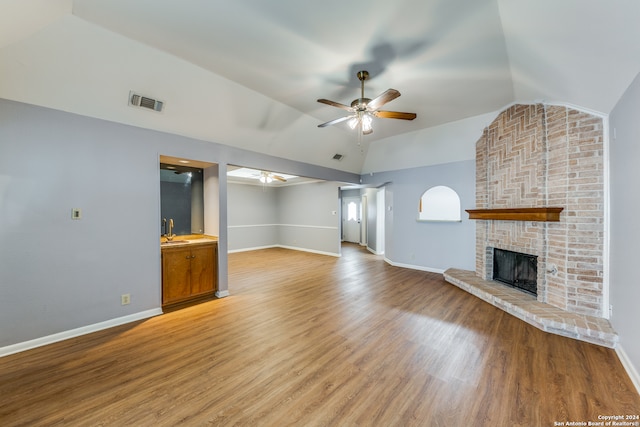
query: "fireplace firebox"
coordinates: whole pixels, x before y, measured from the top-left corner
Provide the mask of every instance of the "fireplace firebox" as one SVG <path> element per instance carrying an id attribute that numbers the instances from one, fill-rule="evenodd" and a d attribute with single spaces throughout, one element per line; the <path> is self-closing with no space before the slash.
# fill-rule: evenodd
<path id="1" fill-rule="evenodd" d="M 495 248 L 493 249 L 493 280 L 499 281 L 533 295 L 537 297 L 537 256 L 516 252 Z"/>

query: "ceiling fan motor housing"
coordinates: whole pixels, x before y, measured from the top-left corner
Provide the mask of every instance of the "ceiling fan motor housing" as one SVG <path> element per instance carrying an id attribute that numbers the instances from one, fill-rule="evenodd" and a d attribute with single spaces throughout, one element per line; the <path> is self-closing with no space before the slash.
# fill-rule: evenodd
<path id="1" fill-rule="evenodd" d="M 368 103 L 372 100 L 368 98 L 357 98 L 359 99 L 355 99 L 351 104 L 351 107 L 359 111 L 365 111 L 367 108 Z"/>

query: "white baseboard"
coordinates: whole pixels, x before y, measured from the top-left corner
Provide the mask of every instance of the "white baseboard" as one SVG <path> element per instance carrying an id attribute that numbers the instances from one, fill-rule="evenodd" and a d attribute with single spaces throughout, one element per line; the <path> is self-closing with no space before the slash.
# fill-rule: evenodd
<path id="1" fill-rule="evenodd" d="M 124 324 L 153 317 L 162 314 L 162 308 L 157 308 L 109 320 L 54 334 L 31 340 L 3 347 L 0 347 L 0 357 L 6 356 L 50 344 L 72 338 Z"/>
<path id="2" fill-rule="evenodd" d="M 636 369 L 626 353 L 623 349 L 619 343 L 615 349 L 615 350 L 622 364 L 632 381 L 638 393 L 640 394 L 640 375 Z"/>
<path id="3" fill-rule="evenodd" d="M 279 245 L 276 247 L 287 249 L 300 251 L 312 253 L 337 257 L 341 257 L 341 254 L 337 253 L 321 251 L 304 248 L 283 245 Z"/>
<path id="4" fill-rule="evenodd" d="M 237 249 L 233 250 L 228 250 L 227 254 L 228 253 L 230 254 L 233 253 L 238 253 L 252 251 L 266 249 L 275 248 L 280 246 L 276 245 L 268 245 L 266 246 L 254 247 Z"/>
<path id="5" fill-rule="evenodd" d="M 341 255 L 337 253 L 321 251 L 298 247 L 283 245 L 271 245 L 269 246 L 255 247 L 249 248 L 245 248 L 233 250 L 229 250 L 228 253 L 235 253 L 251 251 L 258 250 L 274 248 L 281 248 L 299 251 L 314 253 L 323 255 L 327 255 L 336 257 L 340 257 Z"/>
<path id="6" fill-rule="evenodd" d="M 376 251 L 370 247 L 368 246 L 365 248 L 370 252 L 375 255 L 383 255 L 384 253 L 385 252 L 380 252 Z"/>
<path id="7" fill-rule="evenodd" d="M 221 291 L 216 291 L 215 294 L 216 297 L 221 298 L 228 297 L 230 294 L 231 293 L 227 290 L 223 290 Z"/>
<path id="8" fill-rule="evenodd" d="M 422 271 L 431 272 L 440 274 L 444 273 L 445 270 L 441 269 L 433 268 L 422 266 L 407 264 L 394 262 L 389 259 L 385 257 L 384 260 L 389 264 L 393 266 Z"/>

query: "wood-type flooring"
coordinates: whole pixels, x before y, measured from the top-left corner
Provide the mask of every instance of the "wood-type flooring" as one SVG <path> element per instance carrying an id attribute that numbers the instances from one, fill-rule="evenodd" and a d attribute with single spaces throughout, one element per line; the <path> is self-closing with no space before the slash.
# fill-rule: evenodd
<path id="1" fill-rule="evenodd" d="M 0 358 L 0 426 L 498 426 L 557 426 L 571 422 L 600 422 L 605 415 L 640 416 L 640 398 L 613 350 L 543 332 L 445 282 L 439 274 L 394 267 L 357 245 L 344 244 L 342 258 L 275 248 L 229 255 L 229 297 L 212 300 L 141 321 Z"/>

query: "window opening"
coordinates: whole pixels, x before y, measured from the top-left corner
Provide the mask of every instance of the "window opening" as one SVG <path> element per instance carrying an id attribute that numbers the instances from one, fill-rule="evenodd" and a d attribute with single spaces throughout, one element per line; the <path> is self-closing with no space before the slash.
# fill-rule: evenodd
<path id="1" fill-rule="evenodd" d="M 350 221 L 356 221 L 358 220 L 357 211 L 357 204 L 354 202 L 349 202 L 347 206 L 347 220 Z"/>
<path id="2" fill-rule="evenodd" d="M 446 186 L 435 186 L 424 192 L 419 201 L 418 221 L 452 221 L 457 222 L 461 221 L 460 199 L 457 193 L 452 189 Z"/>

